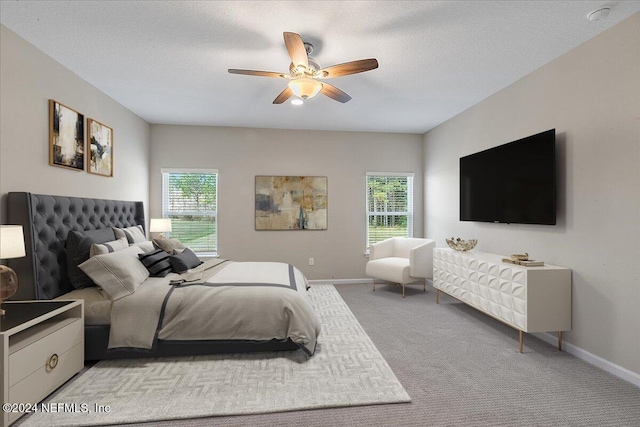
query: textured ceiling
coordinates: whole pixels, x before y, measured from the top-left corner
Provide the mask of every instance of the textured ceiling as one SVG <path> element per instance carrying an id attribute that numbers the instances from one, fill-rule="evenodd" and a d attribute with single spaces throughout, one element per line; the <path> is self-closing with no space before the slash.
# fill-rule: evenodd
<path id="1" fill-rule="evenodd" d="M 614 2 L 608 19 L 589 23 L 585 15 L 605 4 L 599 1 L 563 2 L 517 1 L 492 2 L 351 2 L 343 1 L 285 2 L 89 1 L 1 1 L 0 8 L 1 23 L 150 123 L 278 128 L 423 133 L 640 10 L 640 2 Z M 271 104 L 286 84 L 285 80 L 227 74 L 228 67 L 287 72 L 289 61 L 281 34 L 285 31 L 296 32 L 316 47 L 313 55 L 323 67 L 358 59 L 376 57 L 381 68 L 361 74 L 330 79 L 332 83 L 354 97 L 344 105 L 320 95 L 301 106 Z"/>

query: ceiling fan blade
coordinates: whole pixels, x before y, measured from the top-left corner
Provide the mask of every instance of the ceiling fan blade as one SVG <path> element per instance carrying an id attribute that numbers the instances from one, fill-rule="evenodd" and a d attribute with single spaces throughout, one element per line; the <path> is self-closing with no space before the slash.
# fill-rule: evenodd
<path id="1" fill-rule="evenodd" d="M 228 69 L 228 72 L 232 74 L 236 74 L 267 77 L 283 78 L 287 78 L 288 75 L 281 73 L 265 71 L 248 70 L 238 69 Z"/>
<path id="2" fill-rule="evenodd" d="M 342 76 L 364 72 L 378 68 L 378 61 L 374 58 L 366 59 L 349 62 L 328 67 L 323 69 L 318 72 L 319 78 L 329 78 Z"/>
<path id="3" fill-rule="evenodd" d="M 308 69 L 308 58 L 304 44 L 299 34 L 288 32 L 283 32 L 286 47 L 293 64 L 297 67 L 301 65 Z"/>
<path id="4" fill-rule="evenodd" d="M 294 95 L 293 91 L 287 86 L 275 99 L 272 104 L 281 104 L 283 103 L 292 96 Z"/>
<path id="5" fill-rule="evenodd" d="M 336 87 L 325 82 L 323 82 L 322 85 L 321 93 L 341 103 L 345 103 L 352 99 L 349 95 Z"/>

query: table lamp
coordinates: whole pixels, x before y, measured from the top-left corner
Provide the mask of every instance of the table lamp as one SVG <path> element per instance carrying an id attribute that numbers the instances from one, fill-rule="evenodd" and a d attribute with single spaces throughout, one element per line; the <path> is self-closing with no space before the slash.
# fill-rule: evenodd
<path id="1" fill-rule="evenodd" d="M 22 226 L 18 225 L 0 225 L 0 260 L 23 257 L 26 255 L 25 248 L 23 230 Z M 14 270 L 4 265 L 0 265 L 0 304 L 15 294 L 18 288 L 18 277 Z M 5 310 L 0 309 L 0 315 L 5 315 Z"/>
<path id="2" fill-rule="evenodd" d="M 150 233 L 159 233 L 161 234 L 165 232 L 172 232 L 171 218 L 152 218 L 150 221 Z"/>

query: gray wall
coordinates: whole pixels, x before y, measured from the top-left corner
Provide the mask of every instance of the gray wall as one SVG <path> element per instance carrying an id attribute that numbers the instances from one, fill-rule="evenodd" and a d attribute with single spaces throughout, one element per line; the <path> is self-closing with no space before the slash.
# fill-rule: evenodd
<path id="1" fill-rule="evenodd" d="M 348 132 L 307 131 L 159 125 L 151 125 L 151 214 L 158 217 L 161 213 L 161 168 L 214 168 L 219 170 L 219 252 L 222 257 L 240 261 L 278 261 L 292 263 L 301 269 L 309 279 L 343 279 L 364 278 L 366 260 L 364 256 L 366 228 L 365 199 L 365 175 L 366 171 L 381 172 L 414 172 L 415 236 L 422 237 L 422 139 L 420 135 Z M 255 231 L 254 218 L 254 180 L 256 175 L 312 175 L 328 177 L 328 231 Z M 309 257 L 315 258 L 315 266 L 308 266 Z"/>
<path id="2" fill-rule="evenodd" d="M 479 239 L 478 250 L 503 254 L 528 252 L 533 258 L 571 268 L 573 272 L 573 330 L 565 335 L 568 342 L 640 374 L 640 268 L 640 85 L 640 13 L 630 18 L 555 60 L 424 135 L 425 205 L 426 235 L 437 239 L 437 246 L 446 246 L 444 239 L 448 236 Z M 459 221 L 459 157 L 533 134 L 556 127 L 559 178 L 558 185 L 558 225 L 552 226 L 490 224 Z"/>
<path id="3" fill-rule="evenodd" d="M 1 95 L 0 114 L 0 192 L 2 199 L 0 214 L 0 222 L 6 222 L 6 193 L 12 191 L 25 191 L 44 194 L 130 200 L 140 200 L 148 204 L 149 174 L 149 125 L 137 116 L 5 27 L 0 25 L 0 91 Z M 72 108 L 113 128 L 114 132 L 114 178 L 109 178 L 57 167 L 49 166 L 49 99 L 54 99 Z"/>

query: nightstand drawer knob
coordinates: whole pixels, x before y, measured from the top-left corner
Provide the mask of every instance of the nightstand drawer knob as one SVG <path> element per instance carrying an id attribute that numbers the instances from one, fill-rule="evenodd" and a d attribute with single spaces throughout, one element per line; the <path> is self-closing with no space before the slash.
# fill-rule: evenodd
<path id="1" fill-rule="evenodd" d="M 57 354 L 53 354 L 50 358 L 47 364 L 48 368 L 52 370 L 55 369 L 58 364 L 59 358 Z"/>

